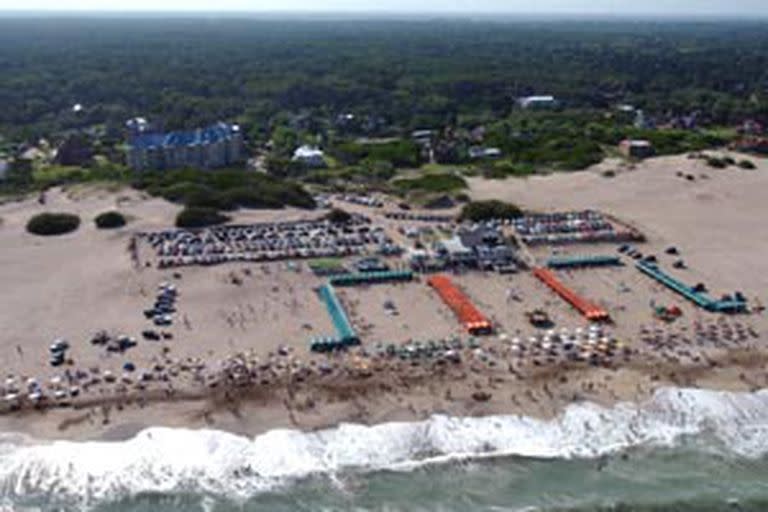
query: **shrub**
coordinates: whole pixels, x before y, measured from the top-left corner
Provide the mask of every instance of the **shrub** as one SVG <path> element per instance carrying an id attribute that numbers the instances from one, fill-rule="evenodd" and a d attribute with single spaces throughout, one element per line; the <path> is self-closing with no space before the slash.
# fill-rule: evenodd
<path id="1" fill-rule="evenodd" d="M 326 215 L 326 219 L 335 224 L 343 224 L 348 222 L 352 219 L 352 215 L 342 209 L 334 208 Z"/>
<path id="2" fill-rule="evenodd" d="M 720 169 L 724 169 L 728 166 L 728 162 L 724 159 L 710 156 L 706 160 L 707 165 L 713 168 Z"/>
<path id="3" fill-rule="evenodd" d="M 225 193 L 212 190 L 202 190 L 188 195 L 183 202 L 184 205 L 188 207 L 194 207 L 207 208 L 217 210 L 221 210 L 232 211 L 237 209 L 238 205 L 231 200 Z"/>
<path id="4" fill-rule="evenodd" d="M 738 162 L 738 165 L 741 169 L 752 170 L 756 169 L 756 165 L 752 161 L 748 160 L 745 159 Z"/>
<path id="5" fill-rule="evenodd" d="M 460 193 L 455 195 L 454 199 L 458 202 L 466 203 L 470 201 L 471 199 L 469 195 L 465 193 Z"/>
<path id="6" fill-rule="evenodd" d="M 111 229 L 123 227 L 126 223 L 126 219 L 120 212 L 114 211 L 108 211 L 102 213 L 95 217 L 94 222 L 98 229 Z"/>
<path id="7" fill-rule="evenodd" d="M 77 230 L 80 224 L 80 219 L 77 215 L 66 213 L 42 213 L 34 216 L 29 220 L 26 226 L 26 230 L 30 233 L 43 236 L 59 235 L 68 233 Z"/>
<path id="8" fill-rule="evenodd" d="M 230 220 L 229 217 L 212 208 L 198 207 L 186 207 L 176 216 L 176 226 L 183 228 L 200 228 L 224 223 Z"/>
<path id="9" fill-rule="evenodd" d="M 486 201 L 477 201 L 466 204 L 462 209 L 459 218 L 461 220 L 467 220 L 475 222 L 492 219 L 508 219 L 520 217 L 524 214 L 521 209 L 515 205 L 496 200 L 488 200 Z"/>

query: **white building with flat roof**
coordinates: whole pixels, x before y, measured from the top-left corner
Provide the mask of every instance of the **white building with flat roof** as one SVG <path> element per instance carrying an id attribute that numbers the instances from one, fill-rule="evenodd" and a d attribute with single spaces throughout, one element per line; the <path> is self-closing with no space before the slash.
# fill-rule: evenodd
<path id="1" fill-rule="evenodd" d="M 295 161 L 300 162 L 310 167 L 324 167 L 326 164 L 323 151 L 316 146 L 304 145 L 295 150 L 292 160 Z"/>

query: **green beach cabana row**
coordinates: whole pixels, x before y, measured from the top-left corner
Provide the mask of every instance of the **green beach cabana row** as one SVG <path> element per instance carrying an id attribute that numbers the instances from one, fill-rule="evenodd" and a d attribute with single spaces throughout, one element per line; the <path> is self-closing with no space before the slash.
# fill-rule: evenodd
<path id="1" fill-rule="evenodd" d="M 589 255 L 587 256 L 555 257 L 547 260 L 547 267 L 554 269 L 563 269 L 607 266 L 616 266 L 621 265 L 620 257 L 608 255 Z"/>
<path id="2" fill-rule="evenodd" d="M 330 284 L 334 286 L 352 286 L 390 282 L 408 282 L 413 280 L 413 272 L 408 270 L 399 271 L 395 270 L 393 271 L 382 271 L 355 273 L 333 276 L 329 278 Z"/>

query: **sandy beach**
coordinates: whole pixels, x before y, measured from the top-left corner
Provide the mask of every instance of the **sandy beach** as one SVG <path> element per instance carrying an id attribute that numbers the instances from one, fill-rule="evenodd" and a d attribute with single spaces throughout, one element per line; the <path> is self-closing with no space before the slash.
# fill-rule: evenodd
<path id="1" fill-rule="evenodd" d="M 473 199 L 505 199 L 537 212 L 590 208 L 610 214 L 646 234 L 642 251 L 657 254 L 668 267 L 672 260 L 661 256 L 669 245 L 678 247 L 689 268 L 676 274 L 688 283 L 706 282 L 714 296 L 741 290 L 753 307 L 749 315 L 725 316 L 705 312 L 676 296 L 630 266 L 560 272 L 561 281 L 606 309 L 614 320 L 604 336 L 611 339 L 610 357 L 573 361 L 531 336 L 543 336 L 527 322 L 526 311 L 545 308 L 558 331 L 587 332 L 585 320 L 528 272 L 508 275 L 475 271 L 456 276 L 454 281 L 496 325 L 496 334 L 472 343 L 434 291 L 420 278 L 414 282 L 341 289 L 339 296 L 362 340 L 362 348 L 328 356 L 309 353 L 308 339 L 333 332 L 333 325 L 314 289 L 325 283 L 301 262 L 237 263 L 158 270 L 147 247 L 140 247 L 138 264 L 127 247 L 135 233 L 171 228 L 178 206 L 130 190 L 112 191 L 90 187 L 48 191 L 45 207 L 34 198 L 0 205 L 0 278 L 5 290 L 0 310 L 2 379 L 66 379 L 78 370 L 93 374 L 113 373 L 116 382 L 97 382 L 63 407 L 32 408 L 0 415 L 0 431 L 17 431 L 44 438 L 123 439 L 148 426 L 209 427 L 251 435 L 280 427 L 314 429 L 348 421 L 370 424 L 393 420 L 423 419 L 438 411 L 454 415 L 522 414 L 544 418 L 555 416 L 568 404 L 585 400 L 603 404 L 644 400 L 660 387 L 671 385 L 732 390 L 756 390 L 768 384 L 768 352 L 764 347 L 768 318 L 757 306 L 763 304 L 768 286 L 768 231 L 762 226 L 763 196 L 768 187 L 768 162 L 756 159 L 758 170 L 713 170 L 700 161 L 681 156 L 650 159 L 609 179 L 601 173 L 612 161 L 583 172 L 500 181 L 470 180 Z M 455 338 L 464 339 L 458 363 L 438 358 L 404 360 L 376 352 L 376 346 Z M 176 321 L 165 329 L 169 340 L 142 340 L 140 333 L 150 327 L 143 314 L 163 281 L 178 289 Z M 79 213 L 83 222 L 77 233 L 44 239 L 26 233 L 23 227 L 30 216 L 42 210 Z M 285 211 L 238 211 L 234 223 L 312 219 L 323 212 Z M 112 336 L 135 336 L 139 345 L 124 353 L 111 353 L 88 341 L 102 329 Z M 537 259 L 556 254 L 616 253 L 615 244 L 532 248 Z M 116 207 L 132 219 L 125 228 L 115 231 L 98 231 L 91 221 L 96 214 Z M 48 347 L 56 337 L 69 340 L 72 366 L 53 368 L 48 363 Z M 653 319 L 650 303 L 678 305 L 683 317 L 671 325 Z M 350 207 L 369 214 L 399 241 L 395 221 L 385 220 L 373 209 Z M 515 349 L 516 338 L 528 344 L 526 354 Z M 139 369 L 126 377 L 123 370 L 128 362 Z M 383 303 L 395 305 L 397 316 L 386 313 Z M 145 382 L 136 377 L 144 372 L 152 376 Z"/>

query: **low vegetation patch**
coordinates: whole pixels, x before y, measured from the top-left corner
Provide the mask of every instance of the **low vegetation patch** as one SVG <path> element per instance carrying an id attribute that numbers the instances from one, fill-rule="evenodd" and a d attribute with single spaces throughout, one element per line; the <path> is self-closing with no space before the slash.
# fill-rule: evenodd
<path id="1" fill-rule="evenodd" d="M 98 229 L 113 229 L 125 226 L 126 222 L 125 216 L 119 212 L 115 211 L 108 211 L 102 213 L 95 217 L 94 222 Z"/>
<path id="2" fill-rule="evenodd" d="M 742 169 L 748 170 L 752 170 L 756 169 L 756 165 L 751 160 L 747 160 L 745 159 L 738 162 L 738 166 Z"/>
<path id="3" fill-rule="evenodd" d="M 717 169 L 724 169 L 729 166 L 729 162 L 724 158 L 710 156 L 706 158 L 706 162 L 708 166 Z"/>
<path id="4" fill-rule="evenodd" d="M 333 208 L 325 217 L 326 219 L 335 224 L 344 224 L 348 222 L 352 219 L 352 215 L 344 210 L 337 208 Z"/>
<path id="5" fill-rule="evenodd" d="M 303 208 L 315 208 L 314 198 L 298 183 L 244 170 L 217 170 L 213 171 L 191 170 L 178 170 L 143 174 L 134 184 L 135 188 L 144 189 L 149 193 L 186 206 L 230 211 L 240 208 L 267 209 L 282 208 L 288 206 Z"/>
<path id="6" fill-rule="evenodd" d="M 474 222 L 478 222 L 493 219 L 510 219 L 522 216 L 523 212 L 520 208 L 513 204 L 495 200 L 488 200 L 484 201 L 474 201 L 466 204 L 462 209 L 458 220 L 468 220 Z"/>
<path id="7" fill-rule="evenodd" d="M 371 164 L 377 162 L 385 163 L 398 168 L 417 167 L 420 163 L 420 147 L 411 140 L 394 140 L 382 143 L 364 144 L 353 142 L 347 142 L 339 144 L 332 148 L 332 153 L 337 160 L 344 165 L 357 165 L 363 163 Z"/>
<path id="8" fill-rule="evenodd" d="M 42 236 L 51 236 L 65 234 L 77 230 L 80 224 L 80 219 L 77 215 L 66 213 L 42 213 L 34 216 L 29 220 L 26 226 L 26 230 L 30 233 Z"/>
<path id="9" fill-rule="evenodd" d="M 522 163 L 516 163 L 508 161 L 501 161 L 495 163 L 491 166 L 483 169 L 483 176 L 488 179 L 505 179 L 509 177 L 525 177 L 533 174 L 536 172 L 536 168 L 532 164 Z"/>
<path id="10" fill-rule="evenodd" d="M 463 177 L 452 174 L 426 174 L 417 178 L 409 179 L 399 179 L 393 182 L 393 186 L 399 191 L 405 193 L 415 192 L 440 193 L 447 193 L 467 188 L 467 184 Z"/>
<path id="11" fill-rule="evenodd" d="M 183 209 L 176 217 L 176 226 L 182 228 L 201 228 L 225 223 L 230 220 L 229 216 L 223 214 L 212 208 L 190 206 Z"/>
<path id="12" fill-rule="evenodd" d="M 456 194 L 454 198 L 457 202 L 466 203 L 468 203 L 471 199 L 469 195 L 465 193 L 461 192 L 463 193 Z"/>

